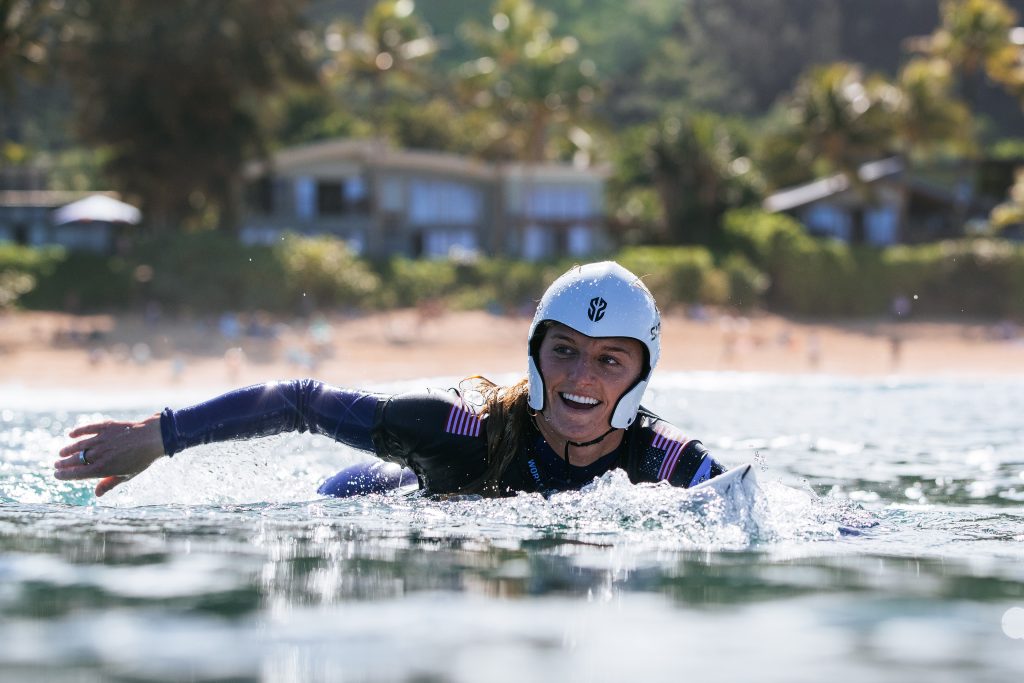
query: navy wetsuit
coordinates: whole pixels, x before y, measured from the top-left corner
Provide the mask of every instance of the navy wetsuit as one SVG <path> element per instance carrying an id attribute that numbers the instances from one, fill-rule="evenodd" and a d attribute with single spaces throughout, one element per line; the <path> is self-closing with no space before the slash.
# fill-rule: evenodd
<path id="1" fill-rule="evenodd" d="M 160 420 L 165 453 L 172 455 L 193 445 L 295 431 L 321 434 L 355 448 L 375 453 L 382 460 L 410 469 L 427 493 L 455 493 L 481 476 L 485 470 L 487 417 L 463 401 L 456 389 L 419 391 L 391 396 L 337 388 L 314 380 L 307 379 L 250 386 L 183 410 L 164 409 Z M 633 483 L 667 481 L 674 486 L 688 487 L 722 473 L 725 469 L 709 455 L 700 442 L 689 438 L 673 426 L 641 408 L 639 418 L 628 428 L 620 447 L 584 468 L 570 465 L 546 443 L 534 426 L 521 440 L 519 452 L 502 475 L 499 488 L 505 494 L 577 489 L 613 468 L 624 469 Z M 325 482 L 319 492 L 341 496 L 384 490 L 415 481 L 399 468 L 377 465 L 351 467 Z"/>

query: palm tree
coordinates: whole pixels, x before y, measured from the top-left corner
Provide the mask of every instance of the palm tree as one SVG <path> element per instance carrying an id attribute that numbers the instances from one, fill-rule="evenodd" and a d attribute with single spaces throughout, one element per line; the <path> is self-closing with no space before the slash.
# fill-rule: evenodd
<path id="1" fill-rule="evenodd" d="M 1000 68 L 1018 49 L 1011 40 L 1011 31 L 1016 23 L 1016 14 L 1001 0 L 944 0 L 941 5 L 941 25 L 926 42 L 926 49 L 932 55 L 946 60 L 961 77 L 961 88 L 964 99 L 973 110 L 977 100 L 978 90 L 983 76 L 987 75 L 997 80 L 1001 72 Z"/>
<path id="2" fill-rule="evenodd" d="M 860 66 L 841 62 L 813 69 L 800 80 L 789 103 L 789 112 L 795 133 L 801 141 L 797 159 L 825 167 L 821 170 L 841 172 L 866 206 L 875 202 L 873 187 L 861 181 L 859 170 L 863 163 L 894 153 L 899 107 L 903 99 L 899 89 L 878 76 L 865 77 Z M 865 229 L 862 221 L 857 220 L 853 226 L 852 241 L 863 241 Z"/>
<path id="3" fill-rule="evenodd" d="M 343 83 L 347 104 L 366 107 L 364 113 L 372 121 L 376 109 L 393 97 L 407 99 L 419 96 L 429 88 L 429 77 L 422 65 L 437 52 L 437 43 L 431 34 L 430 27 L 414 13 L 415 5 L 412 0 L 380 0 L 369 12 L 359 27 L 340 23 L 328 27 L 326 43 L 329 51 L 336 52 L 335 58 L 328 62 L 328 76 L 339 76 Z"/>
<path id="4" fill-rule="evenodd" d="M 802 141 L 799 152 L 800 160 L 806 163 L 824 163 L 826 170 L 845 172 L 855 183 L 860 165 L 892 150 L 895 114 L 900 102 L 900 92 L 880 77 L 865 77 L 860 67 L 851 63 L 840 62 L 814 68 L 800 79 L 788 104 L 790 122 Z"/>
<path id="5" fill-rule="evenodd" d="M 481 56 L 460 66 L 458 86 L 464 102 L 470 107 L 489 112 L 497 121 L 492 127 L 491 154 L 532 162 L 555 156 L 555 148 L 550 144 L 553 129 L 558 126 L 580 146 L 590 137 L 581 131 L 580 125 L 585 107 L 594 99 L 596 84 L 593 63 L 578 60 L 578 41 L 570 36 L 559 37 L 552 34 L 557 19 L 553 13 L 539 9 L 529 0 L 498 0 L 493 9 L 490 28 L 471 23 L 462 26 L 465 37 Z"/>
<path id="6" fill-rule="evenodd" d="M 1001 0 L 944 0 L 940 6 L 941 26 L 924 42 L 927 53 L 948 63 L 953 71 L 959 75 L 960 92 L 968 107 L 973 111 L 977 102 L 979 88 L 985 76 L 1003 82 L 1011 91 L 1015 87 L 1013 77 L 1022 73 L 1013 68 L 1013 64 L 1020 59 L 1020 46 L 1015 45 L 1011 37 L 1016 21 L 1016 14 Z M 958 185 L 963 191 L 964 200 L 958 203 L 956 221 L 962 225 L 970 208 L 973 180 L 976 174 L 976 154 L 970 150 L 960 164 Z M 973 131 L 966 131 L 973 138 Z"/>
<path id="7" fill-rule="evenodd" d="M 918 150 L 926 151 L 945 144 L 951 144 L 954 148 L 967 149 L 971 143 L 971 113 L 967 106 L 953 95 L 952 67 L 945 60 L 934 58 L 913 58 L 902 68 L 898 77 L 900 100 L 896 112 L 896 141 L 899 148 L 906 153 Z"/>
<path id="8" fill-rule="evenodd" d="M 715 232 L 722 215 L 728 208 L 752 203 L 760 198 L 761 182 L 748 157 L 741 132 L 729 121 L 714 114 L 701 112 L 679 117 L 669 116 L 654 129 L 646 161 L 650 180 L 660 198 L 666 223 L 668 240 L 675 244 L 698 244 L 715 246 L 719 235 Z"/>

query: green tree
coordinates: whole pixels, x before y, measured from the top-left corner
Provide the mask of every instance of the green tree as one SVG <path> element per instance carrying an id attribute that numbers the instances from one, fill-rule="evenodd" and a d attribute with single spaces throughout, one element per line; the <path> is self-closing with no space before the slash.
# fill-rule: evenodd
<path id="1" fill-rule="evenodd" d="M 55 0 L 0 0 L 0 95 L 4 99 L 15 97 L 17 81 L 22 78 L 40 77 L 46 69 L 56 30 L 55 17 L 62 3 Z"/>
<path id="2" fill-rule="evenodd" d="M 903 152 L 926 151 L 945 146 L 960 151 L 970 146 L 971 113 L 967 106 L 954 95 L 951 69 L 947 61 L 933 58 L 915 58 L 906 63 L 900 72 L 897 81 L 900 93 L 895 118 L 895 142 Z"/>
<path id="3" fill-rule="evenodd" d="M 1016 22 L 1016 14 L 1001 0 L 943 0 L 940 6 L 941 23 L 934 33 L 924 41 L 925 52 L 948 63 L 952 72 L 958 76 L 955 85 L 972 113 L 977 109 L 979 90 L 986 77 L 1000 83 L 1012 92 L 1015 86 L 1012 78 L 1017 72 L 1010 66 L 1020 58 L 1020 48 L 1010 37 Z M 977 174 L 976 151 L 973 144 L 960 164 L 958 184 L 961 188 L 971 189 Z M 962 224 L 967 216 L 970 202 L 961 202 L 956 208 L 956 222 Z M 977 136 L 973 126 L 964 126 L 970 143 L 974 143 Z"/>
<path id="4" fill-rule="evenodd" d="M 330 57 L 324 68 L 331 86 L 343 99 L 343 106 L 368 121 L 379 134 L 382 121 L 380 109 L 396 100 L 408 103 L 422 100 L 432 87 L 434 79 L 427 65 L 438 49 L 430 27 L 414 13 L 415 5 L 412 0 L 381 0 L 372 7 L 358 26 L 344 21 L 333 22 L 327 29 L 325 43 Z"/>
<path id="5" fill-rule="evenodd" d="M 931 55 L 946 60 L 960 76 L 959 87 L 964 99 L 973 110 L 977 103 L 978 90 L 985 75 L 1000 83 L 1009 76 L 1005 68 L 1019 52 L 1020 48 L 1011 41 L 1011 31 L 1017 22 L 1016 14 L 1001 0 L 944 0 L 940 5 L 941 25 L 926 42 L 926 49 Z"/>
<path id="6" fill-rule="evenodd" d="M 555 36 L 553 32 L 557 19 L 553 13 L 538 8 L 529 0 L 499 0 L 494 6 L 490 28 L 471 22 L 464 24 L 460 30 L 479 56 L 458 69 L 458 86 L 465 106 L 487 112 L 492 118 L 486 155 L 534 162 L 555 157 L 564 146 L 554 140 L 556 128 L 562 141 L 570 140 L 585 153 L 591 138 L 581 128 L 586 108 L 595 99 L 597 82 L 594 63 L 578 58 L 579 41 L 571 36 Z"/>
<path id="7" fill-rule="evenodd" d="M 17 107 L 20 92 L 19 85 L 29 80 L 40 81 L 49 74 L 51 63 L 50 57 L 56 34 L 56 23 L 54 19 L 58 12 L 60 4 L 57 0 L 0 0 L 0 162 L 11 163 L 25 160 L 27 153 L 23 142 L 22 117 Z"/>
<path id="8" fill-rule="evenodd" d="M 861 68 L 854 64 L 841 62 L 813 68 L 800 79 L 788 102 L 791 127 L 802 140 L 796 161 L 818 167 L 820 172 L 843 172 L 856 182 L 858 166 L 894 150 L 895 113 L 902 99 L 899 90 L 879 76 L 865 76 Z"/>
<path id="9" fill-rule="evenodd" d="M 1007 200 L 994 208 L 991 213 L 990 220 L 993 227 L 998 231 L 1012 225 L 1024 225 L 1024 166 L 1016 170 L 1014 185 L 1009 189 Z"/>
<path id="10" fill-rule="evenodd" d="M 720 245 L 718 228 L 722 214 L 729 208 L 747 205 L 759 199 L 762 187 L 760 178 L 749 157 L 750 147 L 743 129 L 737 122 L 709 113 L 696 113 L 683 116 L 669 116 L 656 125 L 643 128 L 644 138 L 630 137 L 634 140 L 643 139 L 645 151 L 632 157 L 630 177 L 619 181 L 627 187 L 652 186 L 659 200 L 662 225 L 659 237 L 660 241 L 676 244 Z M 642 201 L 642 195 L 633 192 L 626 195 L 630 201 Z"/>
<path id="11" fill-rule="evenodd" d="M 140 202 L 150 228 L 161 233 L 190 226 L 217 225 L 230 230 L 236 226 L 244 162 L 263 153 L 265 142 L 261 114 L 267 97 L 288 80 L 310 81 L 314 75 L 303 48 L 301 4 L 287 0 L 268 0 L 256 3 L 239 0 L 183 0 L 173 3 L 155 3 L 138 0 L 94 0 L 71 3 L 75 21 L 69 23 L 64 62 L 77 97 L 77 127 L 84 143 L 109 149 L 105 170 L 114 187 Z"/>
<path id="12" fill-rule="evenodd" d="M 435 62 L 440 46 L 429 24 L 418 16 L 413 0 L 381 0 L 370 8 L 360 23 L 338 19 L 328 26 L 325 41 L 327 57 L 323 68 L 333 111 L 324 113 L 320 137 L 343 135 L 352 137 L 367 136 L 386 137 L 401 147 L 466 152 L 475 149 L 475 127 L 456 106 L 453 95 L 439 74 Z"/>

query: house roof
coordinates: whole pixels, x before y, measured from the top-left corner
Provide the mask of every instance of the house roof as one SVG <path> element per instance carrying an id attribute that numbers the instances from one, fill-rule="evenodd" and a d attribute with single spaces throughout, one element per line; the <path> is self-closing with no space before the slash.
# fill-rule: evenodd
<path id="1" fill-rule="evenodd" d="M 0 190 L 0 207 L 12 207 L 46 209 L 52 209 L 82 198 L 91 193 L 79 191 L 37 190 Z"/>
<path id="2" fill-rule="evenodd" d="M 348 161 L 375 168 L 429 171 L 487 179 L 502 177 L 509 179 L 522 179 L 529 178 L 552 181 L 564 179 L 597 178 L 607 177 L 609 171 L 603 167 L 580 169 L 567 164 L 545 163 L 532 164 L 514 163 L 496 164 L 461 155 L 435 151 L 399 149 L 380 139 L 369 140 L 335 139 L 279 150 L 270 160 L 251 164 L 247 169 L 247 176 L 256 176 L 269 171 L 286 173 L 318 165 Z"/>
<path id="3" fill-rule="evenodd" d="M 493 177 L 495 173 L 494 167 L 484 162 L 471 158 L 453 154 L 421 150 L 391 150 L 371 161 L 375 167 L 411 169 L 450 173 L 487 178 Z"/>
<path id="4" fill-rule="evenodd" d="M 606 179 L 610 174 L 610 166 L 604 165 L 585 168 L 581 168 L 568 164 L 552 163 L 548 162 L 532 164 L 517 162 L 500 165 L 500 174 L 508 180 L 557 182 L 561 180 L 566 181 L 578 181 L 582 179 L 590 179 L 597 180 Z"/>
<path id="5" fill-rule="evenodd" d="M 778 212 L 785 211 L 812 203 L 841 193 L 850 188 L 850 181 L 845 173 L 840 173 L 805 184 L 783 189 L 765 198 L 762 205 L 767 212 Z M 861 182 L 870 183 L 902 173 L 906 167 L 898 157 L 893 157 L 863 164 L 858 170 L 858 176 Z"/>
<path id="6" fill-rule="evenodd" d="M 334 139 L 288 148 L 276 152 L 270 160 L 251 164 L 246 171 L 250 176 L 268 172 L 287 173 L 291 171 L 300 171 L 306 167 L 347 161 L 379 168 L 399 168 L 425 170 L 475 176 L 493 176 L 493 170 L 489 165 L 471 158 L 441 152 L 397 149 L 384 140 Z"/>
<path id="7" fill-rule="evenodd" d="M 342 159 L 355 159 L 362 160 L 374 157 L 384 152 L 387 147 L 385 142 L 377 140 L 356 140 L 347 138 L 317 142 L 283 149 L 273 154 L 270 162 L 276 170 L 286 170 L 311 164 L 326 162 Z"/>
<path id="8" fill-rule="evenodd" d="M 141 212 L 136 207 L 106 195 L 100 194 L 93 194 L 82 199 L 70 203 L 56 210 L 53 215 L 53 224 L 60 225 L 70 223 L 95 221 L 99 222 L 139 224 L 141 217 Z"/>

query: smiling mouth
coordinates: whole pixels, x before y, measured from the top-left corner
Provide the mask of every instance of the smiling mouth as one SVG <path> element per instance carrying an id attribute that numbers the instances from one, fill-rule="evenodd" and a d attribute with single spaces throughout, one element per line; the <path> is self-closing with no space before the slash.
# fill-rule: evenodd
<path id="1" fill-rule="evenodd" d="M 599 400 L 591 397 L 568 393 L 558 393 L 564 404 L 574 409 L 583 410 L 592 409 L 600 404 Z"/>

